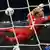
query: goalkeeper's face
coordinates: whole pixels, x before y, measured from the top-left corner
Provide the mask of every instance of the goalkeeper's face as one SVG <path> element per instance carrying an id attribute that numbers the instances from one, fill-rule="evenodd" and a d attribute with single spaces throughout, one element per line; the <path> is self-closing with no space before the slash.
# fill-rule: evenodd
<path id="1" fill-rule="evenodd" d="M 43 17 L 44 15 L 44 13 L 43 8 L 39 8 L 41 9 L 37 10 L 37 12 L 35 16 L 35 17 L 39 18 L 37 17 Z"/>
<path id="2" fill-rule="evenodd" d="M 39 17 L 43 17 L 44 16 L 44 12 L 43 9 L 40 9 L 38 15 Z"/>

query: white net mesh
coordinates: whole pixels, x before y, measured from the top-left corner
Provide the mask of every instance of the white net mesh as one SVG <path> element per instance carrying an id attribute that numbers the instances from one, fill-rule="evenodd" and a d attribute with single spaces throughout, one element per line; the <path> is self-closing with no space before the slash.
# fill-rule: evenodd
<path id="1" fill-rule="evenodd" d="M 14 29 L 14 27 L 30 27 L 30 26 L 14 26 L 14 24 L 13 24 L 12 15 L 10 13 L 9 16 L 10 16 L 11 24 L 12 24 L 12 27 L 7 27 L 7 29 L 12 28 L 13 29 L 13 31 L 16 41 L 17 44 L 15 46 L 0 46 L 0 47 L 13 47 L 16 48 L 16 50 L 19 50 L 20 49 L 19 46 L 33 46 L 34 47 L 34 46 L 38 46 L 40 48 L 40 50 L 42 50 L 41 45 L 50 45 L 50 43 L 41 43 L 39 39 L 36 31 L 34 27 L 34 25 L 50 25 L 50 24 L 34 24 L 33 27 L 31 26 L 33 29 L 35 33 L 35 35 L 38 42 L 38 44 L 35 44 L 35 45 L 28 45 L 28 44 L 19 44 L 17 37 L 16 37 L 16 34 Z M 29 12 L 30 12 L 30 7 L 37 7 L 38 5 L 31 5 L 31 6 L 29 5 L 29 1 L 28 0 L 26 0 L 28 7 L 22 7 L 22 8 L 13 8 L 14 10 L 20 10 L 20 9 L 28 9 Z M 8 9 L 11 6 L 9 5 L 9 0 L 7 0 Z M 34 23 L 32 22 L 34 20 L 32 19 L 30 14 L 31 22 Z M 5 10 L 0 10 L 0 12 L 6 11 Z M 46 4 L 44 6 L 48 6 L 48 5 L 50 6 L 49 4 Z M 0 28 L 0 29 L 5 29 L 5 28 Z M 48 0 L 48 3 L 49 3 L 49 0 Z M 18 47 L 16 48 L 17 45 Z M 17 49 L 17 48 L 19 48 L 19 49 Z"/>

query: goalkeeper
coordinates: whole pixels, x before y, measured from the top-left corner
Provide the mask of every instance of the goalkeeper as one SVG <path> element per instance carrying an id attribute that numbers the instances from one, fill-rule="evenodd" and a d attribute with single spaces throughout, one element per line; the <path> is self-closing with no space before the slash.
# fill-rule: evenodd
<path id="1" fill-rule="evenodd" d="M 41 4 L 35 8 L 27 15 L 28 19 L 27 22 L 28 20 L 31 24 L 31 16 L 33 20 L 34 21 L 40 17 L 44 17 L 44 10 L 43 12 L 44 8 L 43 10 L 44 5 L 42 4 Z"/>

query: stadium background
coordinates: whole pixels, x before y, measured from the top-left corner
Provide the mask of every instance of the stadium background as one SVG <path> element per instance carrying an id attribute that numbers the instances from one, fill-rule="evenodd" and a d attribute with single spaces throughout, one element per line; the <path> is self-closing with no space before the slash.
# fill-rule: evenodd
<path id="1" fill-rule="evenodd" d="M 27 19 L 28 9 L 23 9 L 25 10 L 16 10 L 12 18 L 13 18 L 14 22 L 16 20 L 23 20 Z M 27 3 L 26 0 L 9 0 L 10 6 L 14 8 L 27 7 Z M 39 5 L 41 3 L 47 4 L 49 2 L 46 0 L 29 0 L 30 5 Z M 0 3 L 0 10 L 6 9 L 7 7 L 7 1 L 5 0 L 1 0 Z M 3 20 L 7 21 L 10 20 L 9 17 L 7 17 L 4 13 L 3 11 L 1 14 L 0 12 L 0 21 L 5 21 Z M 49 14 L 49 7 L 48 6 L 44 7 L 45 11 L 44 9 L 45 15 L 47 15 Z M 30 7 L 31 11 L 34 7 Z"/>
<path id="2" fill-rule="evenodd" d="M 14 21 L 21 20 L 22 20 L 22 21 L 27 19 L 28 9 L 23 9 L 25 10 L 15 10 L 15 12 L 13 16 L 12 17 Z M 9 0 L 10 6 L 14 8 L 27 7 L 27 5 L 26 0 Z M 48 0 L 29 0 L 30 5 L 39 5 L 41 3 L 48 4 Z M 5 15 L 5 13 L 4 12 L 0 12 L 0 21 L 10 21 L 10 20 L 9 16 Z M 5 0 L 1 0 L 0 3 L 0 10 L 6 9 L 7 7 L 7 1 Z M 49 6 L 45 6 L 44 9 L 45 16 L 46 16 L 50 15 L 50 13 Z M 25 50 L 29 50 L 28 49 L 32 50 L 36 50 L 38 47 L 21 47 L 21 50 L 23 50 L 23 48 L 25 48 Z M 2 50 L 12 50 L 10 48 L 8 49 L 4 48 L 0 48 Z M 30 7 L 31 11 L 34 7 Z M 38 48 L 38 50 L 39 50 L 39 49 Z"/>

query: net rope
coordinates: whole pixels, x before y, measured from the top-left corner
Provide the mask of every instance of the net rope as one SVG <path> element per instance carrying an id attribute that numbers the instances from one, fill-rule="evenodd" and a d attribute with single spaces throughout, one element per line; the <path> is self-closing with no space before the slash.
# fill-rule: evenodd
<path id="1" fill-rule="evenodd" d="M 18 38 L 17 40 L 15 29 L 14 31 L 14 26 L 11 13 L 9 11 L 9 14 L 12 26 L 13 31 L 16 41 L 17 44 L 14 46 L 13 50 L 17 47 L 17 49 L 19 49 L 20 50 L 19 45 Z M 9 0 L 7 0 L 8 9 L 10 7 L 9 2 Z"/>
<path id="2" fill-rule="evenodd" d="M 13 30 L 13 31 L 16 41 L 17 44 L 16 45 L 16 46 L 20 47 L 18 46 L 37 46 L 41 49 L 39 50 L 42 50 L 41 45 L 50 45 L 50 43 L 42 43 L 40 42 L 36 31 L 34 27 L 34 25 L 50 25 L 50 24 L 33 24 L 33 21 L 31 17 L 31 13 L 30 16 L 31 20 L 33 25 L 33 27 L 31 26 L 33 29 L 35 33 L 36 38 L 38 42 L 39 43 L 34 45 L 24 44 L 19 44 L 18 40 L 16 36 L 16 34 L 14 28 L 15 27 L 31 27 L 29 26 L 14 26 L 11 14 L 9 14 L 10 16 L 11 21 L 12 25 L 12 27 L 2 28 L 0 28 L 1 29 L 7 29 L 12 28 Z M 23 7 L 17 8 L 13 8 L 14 10 L 27 9 L 28 9 L 29 13 L 30 11 L 30 7 L 37 7 L 39 5 L 29 5 L 29 1 L 27 0 L 26 0 L 28 7 Z M 8 9 L 10 7 L 9 2 L 9 0 L 7 0 Z M 49 0 L 48 0 L 48 4 L 43 5 L 46 6 L 50 6 L 49 3 L 50 3 Z M 1 47 L 14 47 L 15 45 L 13 46 L 0 46 Z M 0 12 L 3 12 L 7 9 L 3 10 L 0 10 Z M 3 21 L 3 23 L 4 23 L 4 22 Z"/>
<path id="3" fill-rule="evenodd" d="M 39 45 L 38 45 L 40 49 L 41 50 L 43 49 L 41 48 L 39 39 L 37 35 L 37 33 L 34 27 L 33 20 L 30 13 L 30 15 L 30 16 L 30 17 L 33 27 L 31 26 L 33 29 L 37 40 Z M 28 8 L 29 14 L 30 12 L 29 3 L 29 2 L 30 1 L 26 0 L 27 2 Z"/>

